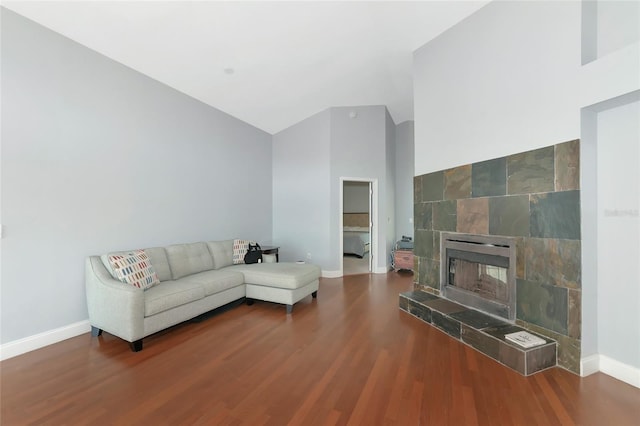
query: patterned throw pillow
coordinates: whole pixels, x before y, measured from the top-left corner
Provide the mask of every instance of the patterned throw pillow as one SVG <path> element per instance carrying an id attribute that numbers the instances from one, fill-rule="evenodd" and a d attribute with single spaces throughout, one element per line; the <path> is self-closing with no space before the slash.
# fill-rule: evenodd
<path id="1" fill-rule="evenodd" d="M 244 256 L 246 255 L 250 241 L 246 240 L 235 239 L 233 245 L 233 264 L 240 264 L 244 263 Z"/>
<path id="2" fill-rule="evenodd" d="M 115 275 L 121 282 L 130 284 L 138 288 L 145 290 L 160 282 L 156 273 L 146 253 L 142 250 L 135 251 L 123 254 L 110 255 L 108 259 Z"/>

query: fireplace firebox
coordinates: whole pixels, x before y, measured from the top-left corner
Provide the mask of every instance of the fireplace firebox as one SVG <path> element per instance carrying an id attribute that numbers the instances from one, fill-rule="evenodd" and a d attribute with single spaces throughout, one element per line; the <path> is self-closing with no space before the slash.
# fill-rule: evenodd
<path id="1" fill-rule="evenodd" d="M 515 281 L 516 259 L 516 247 L 514 238 L 442 232 L 441 237 L 441 278 L 440 289 L 442 296 L 467 306 L 511 321 L 515 321 L 515 312 L 516 290 Z"/>

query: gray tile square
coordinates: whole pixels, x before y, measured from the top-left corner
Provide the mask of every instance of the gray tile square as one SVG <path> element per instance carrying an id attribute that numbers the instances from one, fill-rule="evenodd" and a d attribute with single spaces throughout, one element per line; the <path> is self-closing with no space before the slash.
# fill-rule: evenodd
<path id="1" fill-rule="evenodd" d="M 422 192 L 422 197 L 421 201 L 439 201 L 444 199 L 444 171 L 437 171 L 439 172 L 430 173 L 422 176 L 421 188 Z"/>
<path id="2" fill-rule="evenodd" d="M 525 245 L 526 279 L 530 281 L 571 288 L 581 288 L 581 240 L 575 240 L 544 238 L 527 238 Z"/>
<path id="3" fill-rule="evenodd" d="M 502 157 L 496 159 L 472 164 L 472 197 L 497 196 L 506 195 L 506 182 L 507 178 L 506 165 L 506 157 Z"/>
<path id="4" fill-rule="evenodd" d="M 499 350 L 499 341 L 493 337 L 475 329 L 463 323 L 461 326 L 461 337 L 462 341 L 470 346 L 495 360 L 498 360 Z"/>
<path id="5" fill-rule="evenodd" d="M 433 202 L 433 230 L 455 232 L 457 225 L 457 200 L 445 200 L 447 201 Z"/>
<path id="6" fill-rule="evenodd" d="M 456 339 L 460 339 L 461 331 L 461 327 L 460 322 L 453 319 L 436 311 L 433 311 L 431 320 L 432 324 L 443 331 Z"/>
<path id="7" fill-rule="evenodd" d="M 408 312 L 413 315 L 430 324 L 432 320 L 432 310 L 427 307 L 419 303 L 412 300 L 409 300 L 408 308 Z"/>
<path id="8" fill-rule="evenodd" d="M 432 207 L 433 203 L 429 202 L 414 203 L 414 229 L 428 230 L 432 230 Z"/>
<path id="9" fill-rule="evenodd" d="M 531 195 L 530 202 L 530 233 L 531 237 L 547 238 L 580 239 L 581 235 L 580 226 L 581 226 L 580 209 L 580 191 L 565 191 Z"/>
<path id="10" fill-rule="evenodd" d="M 480 330 L 489 327 L 493 327 L 508 324 L 503 321 L 480 312 L 472 309 L 468 310 L 450 314 L 451 317 L 475 329 Z"/>
<path id="11" fill-rule="evenodd" d="M 568 331 L 568 293 L 566 288 L 517 279 L 516 302 L 516 314 L 517 318 L 524 321 L 562 334 L 567 335 Z"/>
<path id="12" fill-rule="evenodd" d="M 489 198 L 489 234 L 494 235 L 521 236 L 529 236 L 530 229 L 529 218 L 529 210 L 530 204 L 528 195 L 520 195 L 518 196 L 509 196 L 493 197 Z"/>
<path id="13" fill-rule="evenodd" d="M 580 189 L 580 140 L 571 141 L 555 145 L 555 191 L 575 190 Z"/>
<path id="14" fill-rule="evenodd" d="M 542 192 L 549 192 L 554 190 L 554 146 L 548 147 L 517 154 L 507 157 L 507 194 L 511 195 L 518 194 L 528 194 Z"/>
<path id="15" fill-rule="evenodd" d="M 525 354 L 526 360 L 526 368 L 525 375 L 530 375 L 542 370 L 552 367 L 556 365 L 556 345 L 552 343 L 527 350 Z"/>
<path id="16" fill-rule="evenodd" d="M 444 171 L 444 198 L 449 200 L 456 199 L 469 198 L 471 195 L 471 172 L 472 168 L 471 165 L 466 165 Z"/>
<path id="17" fill-rule="evenodd" d="M 469 308 L 446 299 L 440 299 L 427 301 L 424 304 L 435 310 L 444 314 L 449 314 L 469 310 Z"/>

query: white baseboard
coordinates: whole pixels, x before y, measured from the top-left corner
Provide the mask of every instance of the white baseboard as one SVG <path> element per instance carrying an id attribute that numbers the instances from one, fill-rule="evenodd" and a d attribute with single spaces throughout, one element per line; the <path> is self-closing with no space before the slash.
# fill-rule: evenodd
<path id="1" fill-rule="evenodd" d="M 343 273 L 341 271 L 337 270 L 333 271 L 323 270 L 321 272 L 321 277 L 326 278 L 338 278 L 343 276 Z M 385 274 L 389 272 L 389 268 L 379 267 L 374 267 L 373 273 L 378 274 Z"/>
<path id="2" fill-rule="evenodd" d="M 599 365 L 600 367 L 600 371 L 617 379 L 625 382 L 635 387 L 640 388 L 640 369 L 623 363 L 603 355 L 600 355 Z"/>
<path id="3" fill-rule="evenodd" d="M 321 273 L 321 277 L 326 278 L 338 278 L 343 276 L 342 272 L 338 270 L 332 271 L 322 270 Z"/>
<path id="4" fill-rule="evenodd" d="M 622 381 L 635 387 L 640 388 L 640 369 L 626 364 L 601 354 L 597 354 L 581 359 L 581 376 L 586 376 L 599 371 L 610 376 Z"/>
<path id="5" fill-rule="evenodd" d="M 389 272 L 390 271 L 390 267 L 388 266 L 386 267 L 374 267 L 373 273 L 378 274 L 385 274 Z"/>
<path id="6" fill-rule="evenodd" d="M 600 371 L 600 355 L 596 354 L 589 356 L 581 359 L 580 370 L 580 376 L 585 377 Z"/>
<path id="7" fill-rule="evenodd" d="M 88 320 L 85 320 L 55 329 L 17 340 L 0 345 L 0 360 L 4 360 L 47 346 L 88 332 L 92 329 Z"/>

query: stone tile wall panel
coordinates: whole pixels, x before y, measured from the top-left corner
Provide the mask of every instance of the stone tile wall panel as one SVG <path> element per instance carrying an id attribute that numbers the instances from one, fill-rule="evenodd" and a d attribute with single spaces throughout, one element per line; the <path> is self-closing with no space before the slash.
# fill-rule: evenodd
<path id="1" fill-rule="evenodd" d="M 454 200 L 471 197 L 471 179 L 472 165 L 466 165 L 444 171 L 444 199 Z"/>
<path id="2" fill-rule="evenodd" d="M 558 342 L 558 365 L 579 373 L 581 324 L 581 255 L 579 170 L 580 166 L 580 143 L 576 140 L 526 152 L 431 173 L 414 178 L 414 218 L 416 233 L 416 250 L 414 276 L 415 286 L 438 295 L 440 278 L 440 231 L 486 235 L 511 236 L 516 238 L 517 315 L 516 322 L 531 331 L 552 338 Z M 503 357 L 506 361 L 510 355 L 504 352 Z"/>
<path id="3" fill-rule="evenodd" d="M 513 155 L 507 157 L 507 194 L 511 195 L 518 194 L 527 194 L 543 192 L 549 192 L 554 190 L 554 146 L 548 147 Z"/>
<path id="4" fill-rule="evenodd" d="M 494 197 L 489 198 L 489 234 L 494 235 L 519 236 L 529 236 L 530 231 L 529 216 L 530 218 L 529 207 L 529 195 L 514 196 Z"/>
<path id="5" fill-rule="evenodd" d="M 555 191 L 563 191 L 580 189 L 580 163 L 579 140 L 573 140 L 555 146 Z"/>
<path id="6" fill-rule="evenodd" d="M 530 234 L 532 237 L 547 238 L 580 239 L 580 191 L 575 191 L 553 192 L 541 194 L 532 194 L 530 200 L 530 209 L 531 213 L 530 224 L 531 229 Z"/>
<path id="7" fill-rule="evenodd" d="M 473 234 L 480 234 L 485 235 L 489 233 L 489 207 L 488 198 L 479 198 L 475 199 L 462 199 L 457 201 L 457 232 Z"/>
<path id="8" fill-rule="evenodd" d="M 472 164 L 472 197 L 499 196 L 506 195 L 506 181 L 507 177 L 506 166 L 506 157 L 499 158 Z"/>
<path id="9" fill-rule="evenodd" d="M 438 201 L 443 200 L 444 188 L 444 171 L 437 172 L 431 173 L 422 176 L 421 188 L 422 198 L 420 201 Z"/>
<path id="10" fill-rule="evenodd" d="M 517 280 L 516 299 L 516 312 L 517 318 L 522 320 L 566 335 L 568 332 L 568 296 L 567 289 L 525 280 Z"/>
<path id="11" fill-rule="evenodd" d="M 433 202 L 433 229 L 439 231 L 456 232 L 457 228 L 457 200 L 449 200 L 445 201 Z"/>

